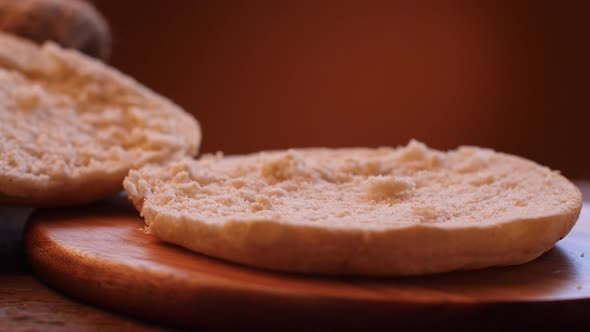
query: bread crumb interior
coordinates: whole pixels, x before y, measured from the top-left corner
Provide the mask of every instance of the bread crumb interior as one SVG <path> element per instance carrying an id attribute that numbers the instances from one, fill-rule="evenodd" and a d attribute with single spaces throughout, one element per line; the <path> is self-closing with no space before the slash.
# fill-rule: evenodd
<path id="1" fill-rule="evenodd" d="M 186 215 L 205 222 L 222 222 L 230 220 L 267 220 L 340 227 L 389 227 L 393 224 L 397 225 L 450 223 L 457 224 L 489 223 L 517 218 L 528 217 L 567 210 L 577 200 L 562 196 L 570 184 L 555 172 L 524 159 L 476 147 L 464 147 L 448 152 L 434 150 L 417 141 L 411 141 L 408 145 L 397 148 L 298 149 L 260 153 L 244 156 L 205 155 L 198 161 L 182 160 L 166 167 L 148 167 L 130 173 L 126 187 L 131 194 L 145 197 L 150 207 L 164 210 L 168 213 Z"/>

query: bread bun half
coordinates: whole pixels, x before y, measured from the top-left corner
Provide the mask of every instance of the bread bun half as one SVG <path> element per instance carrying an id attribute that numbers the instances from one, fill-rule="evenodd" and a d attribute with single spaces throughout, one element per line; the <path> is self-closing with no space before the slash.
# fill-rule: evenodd
<path id="1" fill-rule="evenodd" d="M 207 255 L 251 266 L 282 271 L 316 274 L 375 275 L 415 275 L 527 263 L 553 247 L 575 224 L 582 205 L 581 193 L 573 184 L 557 172 L 522 158 L 477 147 L 461 147 L 448 153 L 431 149 L 413 140 L 407 146 L 396 148 L 352 148 L 338 149 L 314 148 L 264 152 L 241 156 L 207 155 L 198 160 L 183 159 L 163 166 L 148 166 L 130 172 L 124 182 L 125 189 L 145 220 L 147 232 L 161 239 Z"/>
<path id="2" fill-rule="evenodd" d="M 123 180 L 131 168 L 139 167 L 149 162 L 159 162 L 181 156 L 196 154 L 201 140 L 199 123 L 179 107 L 114 69 L 73 50 L 65 50 L 50 42 L 40 47 L 28 41 L 0 32 L 0 142 L 0 204 L 14 204 L 32 206 L 65 205 L 96 200 L 121 190 Z"/>

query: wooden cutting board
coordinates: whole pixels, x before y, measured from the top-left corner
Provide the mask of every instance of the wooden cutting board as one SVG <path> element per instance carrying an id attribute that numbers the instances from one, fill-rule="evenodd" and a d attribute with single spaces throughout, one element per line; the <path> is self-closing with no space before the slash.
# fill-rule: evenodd
<path id="1" fill-rule="evenodd" d="M 509 324 L 513 327 L 547 326 L 556 323 L 562 327 L 588 319 L 590 312 L 590 207 L 586 205 L 574 230 L 552 250 L 533 262 L 520 266 L 451 273 L 420 277 L 374 278 L 357 278 L 317 277 L 262 271 L 196 254 L 176 246 L 163 243 L 141 231 L 142 220 L 123 195 L 101 203 L 77 208 L 41 210 L 34 215 L 26 236 L 26 245 L 32 267 L 39 278 L 55 288 L 73 297 L 104 307 L 148 320 L 179 326 L 214 328 L 317 328 L 369 328 L 386 324 L 392 327 L 438 327 L 453 324 L 455 329 L 476 327 L 480 330 Z"/>

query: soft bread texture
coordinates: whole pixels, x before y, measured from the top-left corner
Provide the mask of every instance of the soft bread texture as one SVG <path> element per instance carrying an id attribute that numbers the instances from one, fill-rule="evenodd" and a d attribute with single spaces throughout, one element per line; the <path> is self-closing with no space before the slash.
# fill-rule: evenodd
<path id="1" fill-rule="evenodd" d="M 149 162 L 159 162 L 180 156 L 196 154 L 201 140 L 200 127 L 196 120 L 168 100 L 155 94 L 132 79 L 101 63 L 72 50 L 64 50 L 52 43 L 47 43 L 41 47 L 15 37 L 0 33 L 0 154 L 0 204 L 45 205 L 61 205 L 92 201 L 118 191 L 130 168 L 139 167 Z"/>
<path id="2" fill-rule="evenodd" d="M 163 240 L 209 255 L 257 267 L 303 273 L 369 275 L 412 275 L 526 263 L 547 251 L 574 226 L 582 205 L 581 193 L 572 183 L 555 171 L 518 157 L 475 147 L 462 147 L 446 153 L 427 148 L 424 144 L 412 140 L 406 147 L 392 148 L 307 149 L 267 152 L 243 156 L 206 155 L 199 160 L 179 160 L 162 167 L 152 165 L 130 172 L 123 183 L 128 195 L 145 219 L 146 231 Z"/>

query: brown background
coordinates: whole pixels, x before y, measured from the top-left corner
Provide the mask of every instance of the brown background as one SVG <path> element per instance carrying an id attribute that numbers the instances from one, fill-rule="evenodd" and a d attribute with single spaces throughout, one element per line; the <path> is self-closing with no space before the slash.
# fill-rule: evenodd
<path id="1" fill-rule="evenodd" d="M 414 137 L 438 148 L 451 148 L 460 144 L 476 144 L 526 156 L 576 177 L 590 175 L 588 124 L 589 91 L 588 60 L 589 10 L 583 1 L 546 5 L 531 1 L 503 4 L 497 1 L 355 1 L 117 1 L 97 0 L 96 4 L 111 23 L 114 36 L 112 63 L 195 114 L 204 129 L 203 152 L 221 150 L 232 153 L 299 146 L 399 145 Z"/>

